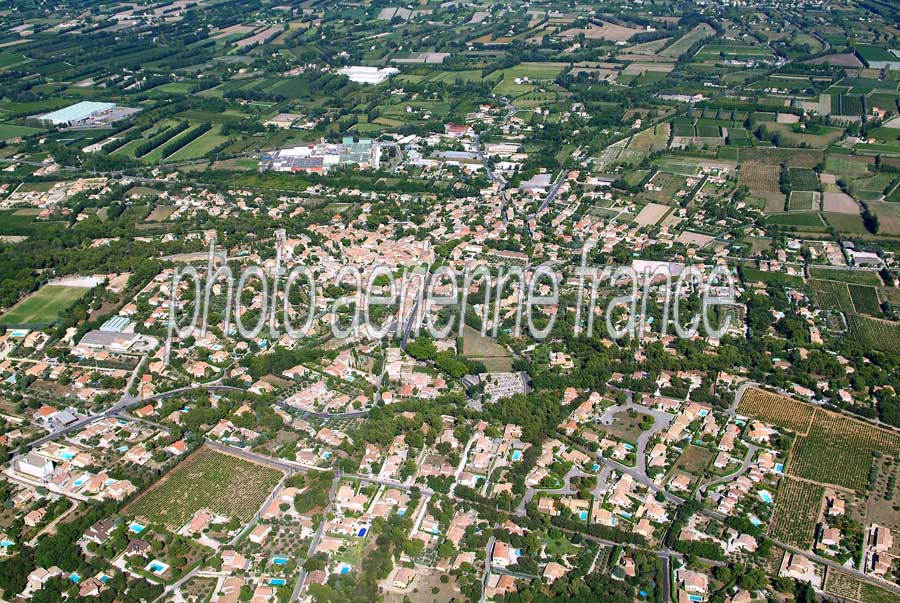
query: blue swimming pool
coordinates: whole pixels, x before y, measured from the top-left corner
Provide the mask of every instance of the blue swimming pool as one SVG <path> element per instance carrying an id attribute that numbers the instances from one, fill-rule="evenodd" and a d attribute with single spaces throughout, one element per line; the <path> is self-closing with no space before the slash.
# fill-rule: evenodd
<path id="1" fill-rule="evenodd" d="M 596 463 L 594 463 L 591 470 L 594 472 L 596 472 L 600 469 L 600 465 Z"/>
<path id="2" fill-rule="evenodd" d="M 130 531 L 135 532 L 133 533 L 139 534 L 143 532 L 146 528 L 145 526 L 139 523 L 135 522 L 132 522 L 129 527 Z"/>
<path id="3" fill-rule="evenodd" d="M 586 511 L 580 511 L 579 516 L 582 521 L 586 521 L 588 518 L 588 512 Z"/>
<path id="4" fill-rule="evenodd" d="M 703 417 L 707 416 L 708 412 L 708 410 L 706 409 L 702 409 L 698 411 L 699 416 Z"/>
<path id="5" fill-rule="evenodd" d="M 4 538 L 4 539 L 0 540 L 0 547 L 4 548 L 8 548 L 16 544 L 12 541 Z"/>
<path id="6" fill-rule="evenodd" d="M 349 573 L 351 571 L 352 567 L 346 563 L 342 563 L 339 567 L 337 572 L 341 575 L 345 575 Z"/>
<path id="7" fill-rule="evenodd" d="M 270 585 L 281 586 L 285 585 L 286 584 L 286 580 L 281 578 L 273 578 L 269 580 Z"/>
<path id="8" fill-rule="evenodd" d="M 102 574 L 97 578 L 104 584 L 105 584 L 109 581 L 110 577 L 104 574 Z"/>
<path id="9" fill-rule="evenodd" d="M 156 562 L 152 562 L 149 566 L 150 571 L 154 573 L 160 573 L 164 572 L 166 568 L 161 564 Z"/>
<path id="10" fill-rule="evenodd" d="M 125 452 L 128 450 L 128 446 L 121 446 L 117 448 L 118 453 L 119 452 Z"/>
<path id="11" fill-rule="evenodd" d="M 397 511 L 397 514 L 402 517 L 405 516 L 406 512 L 406 509 L 401 509 Z"/>
<path id="12" fill-rule="evenodd" d="M 623 443 L 623 445 L 625 449 L 630 451 L 634 449 L 634 446 L 630 444 L 626 443 Z"/>
<path id="13" fill-rule="evenodd" d="M 620 515 L 627 519 L 631 519 L 632 518 L 632 514 L 628 512 L 622 511 L 621 510 Z"/>
<path id="14" fill-rule="evenodd" d="M 79 487 L 84 484 L 87 480 L 88 479 L 84 477 L 80 477 L 73 482 L 74 486 Z"/>
<path id="15" fill-rule="evenodd" d="M 288 558 L 284 557 L 274 557 L 272 562 L 276 565 L 286 565 L 288 561 Z"/>
<path id="16" fill-rule="evenodd" d="M 66 452 L 62 452 L 58 455 L 64 460 L 69 460 L 73 459 L 76 455 L 76 454 L 70 451 L 64 451 Z"/>
<path id="17" fill-rule="evenodd" d="M 783 473 L 783 465 L 782 463 L 778 463 L 776 464 L 775 465 L 775 471 L 780 474 Z"/>
<path id="18" fill-rule="evenodd" d="M 81 578 L 78 574 L 73 572 L 69 577 L 69 580 L 76 584 L 80 582 Z"/>
<path id="19" fill-rule="evenodd" d="M 514 450 L 512 454 L 512 461 L 516 461 L 520 460 L 522 456 L 522 452 L 519 450 Z"/>
<path id="20" fill-rule="evenodd" d="M 359 536 L 357 537 L 363 537 L 366 535 L 367 531 L 367 529 L 365 528 L 360 528 L 357 535 Z"/>
<path id="21" fill-rule="evenodd" d="M 698 602 L 702 602 L 703 600 L 704 599 L 700 596 L 691 594 L 693 595 L 688 595 L 688 597 L 691 601 Z"/>
<path id="22" fill-rule="evenodd" d="M 331 452 L 330 451 L 326 451 L 321 454 L 322 458 L 326 460 L 331 456 Z"/>
<path id="23" fill-rule="evenodd" d="M 759 527 L 761 524 L 762 526 L 762 521 L 757 517 L 753 515 L 749 517 L 749 520 L 753 526 Z"/>
<path id="24" fill-rule="evenodd" d="M 759 496 L 762 501 L 770 505 L 773 501 L 772 495 L 766 490 L 760 490 L 759 492 Z"/>
<path id="25" fill-rule="evenodd" d="M 647 596 L 647 595 L 646 591 L 642 590 L 639 593 L 639 594 L 642 598 L 646 598 Z"/>

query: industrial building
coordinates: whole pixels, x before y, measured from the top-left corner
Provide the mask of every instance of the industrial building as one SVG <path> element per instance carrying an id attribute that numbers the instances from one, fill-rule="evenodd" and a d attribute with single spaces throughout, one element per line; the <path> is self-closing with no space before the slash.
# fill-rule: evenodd
<path id="1" fill-rule="evenodd" d="M 49 124 L 67 126 L 86 124 L 102 116 L 111 114 L 116 107 L 116 103 L 112 103 L 89 101 L 83 101 L 70 106 L 37 117 L 38 120 Z"/>
<path id="2" fill-rule="evenodd" d="M 379 143 L 365 138 L 356 143 L 352 137 L 346 137 L 339 143 L 318 143 L 279 150 L 263 156 L 260 163 L 260 171 L 270 170 L 281 172 L 327 173 L 330 169 L 341 166 L 356 165 L 361 169 L 378 168 L 380 164 L 381 151 Z"/>
<path id="3" fill-rule="evenodd" d="M 357 83 L 373 85 L 381 84 L 394 75 L 400 72 L 398 69 L 390 67 L 386 68 L 382 68 L 363 66 L 350 66 L 337 70 L 339 74 L 346 75 L 352 81 Z"/>

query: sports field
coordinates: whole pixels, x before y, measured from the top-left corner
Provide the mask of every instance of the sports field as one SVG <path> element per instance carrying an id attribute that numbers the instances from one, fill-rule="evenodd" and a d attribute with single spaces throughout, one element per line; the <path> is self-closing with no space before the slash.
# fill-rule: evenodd
<path id="1" fill-rule="evenodd" d="M 88 289 L 83 287 L 74 287 L 54 285 L 47 285 L 19 302 L 0 318 L 0 325 L 11 327 L 20 325 L 37 327 L 49 325 L 56 321 L 64 312 L 87 293 Z"/>

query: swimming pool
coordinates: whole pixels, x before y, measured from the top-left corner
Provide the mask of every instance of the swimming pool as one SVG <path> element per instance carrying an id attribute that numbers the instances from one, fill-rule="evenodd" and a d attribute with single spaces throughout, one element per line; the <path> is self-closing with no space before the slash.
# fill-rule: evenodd
<path id="1" fill-rule="evenodd" d="M 588 512 L 586 511 L 580 511 L 579 516 L 582 521 L 586 521 L 588 518 Z"/>
<path id="2" fill-rule="evenodd" d="M 74 573 L 70 574 L 69 579 L 71 582 L 76 583 L 76 584 L 80 582 L 81 578 L 78 574 L 73 572 Z"/>
<path id="3" fill-rule="evenodd" d="M 749 520 L 753 526 L 760 527 L 758 526 L 762 525 L 762 521 L 757 517 L 755 515 L 751 515 L 749 519 Z"/>
<path id="4" fill-rule="evenodd" d="M 83 485 L 87 480 L 87 478 L 82 476 L 75 480 L 73 483 L 74 486 L 79 487 Z"/>
<path id="5" fill-rule="evenodd" d="M 125 452 L 129 449 L 128 446 L 121 446 L 116 450 L 119 452 Z"/>
<path id="6" fill-rule="evenodd" d="M 702 602 L 703 600 L 704 599 L 700 596 L 691 594 L 693 595 L 688 595 L 688 597 L 691 601 L 698 602 Z"/>
<path id="7" fill-rule="evenodd" d="M 358 532 L 357 536 L 358 535 L 360 538 L 365 536 L 367 532 L 367 529 L 365 528 L 361 528 Z"/>
<path id="8" fill-rule="evenodd" d="M 345 563 L 341 563 L 338 568 L 338 573 L 341 575 L 345 575 L 349 573 L 351 571 L 352 567 L 349 565 Z"/>
<path id="9" fill-rule="evenodd" d="M 9 338 L 23 338 L 27 336 L 30 331 L 27 329 L 16 329 L 9 332 Z"/>
<path id="10" fill-rule="evenodd" d="M 69 460 L 73 459 L 76 455 L 76 454 L 70 451 L 64 451 L 66 452 L 62 452 L 58 455 L 64 460 Z"/>
<path id="11" fill-rule="evenodd" d="M 781 463 L 776 463 L 774 467 L 775 467 L 775 471 L 780 474 L 783 473 L 783 464 Z"/>
<path id="12" fill-rule="evenodd" d="M 109 576 L 104 574 L 99 574 L 98 578 L 101 582 L 101 583 L 105 584 L 109 581 L 110 577 Z"/>
<path id="13" fill-rule="evenodd" d="M 698 411 L 699 416 L 703 417 L 707 416 L 708 412 L 708 410 L 706 409 L 702 409 Z"/>
<path id="14" fill-rule="evenodd" d="M 406 509 L 401 509 L 397 511 L 398 516 L 402 516 L 401 517 L 405 516 L 406 512 Z"/>
<path id="15" fill-rule="evenodd" d="M 272 562 L 276 565 L 286 565 L 288 561 L 288 558 L 284 557 L 274 557 Z"/>
<path id="16" fill-rule="evenodd" d="M 12 541 L 4 538 L 4 539 L 0 540 L 0 547 L 4 548 L 8 548 L 16 544 Z"/>
<path id="17" fill-rule="evenodd" d="M 631 519 L 632 518 L 632 514 L 628 512 L 624 511 L 620 511 L 620 515 L 627 519 Z"/>
<path id="18" fill-rule="evenodd" d="M 281 578 L 273 578 L 269 580 L 269 584 L 272 585 L 278 586 L 282 586 L 286 584 L 286 580 Z"/>
<path id="19" fill-rule="evenodd" d="M 143 532 L 146 528 L 145 526 L 139 523 L 135 522 L 134 522 L 130 524 L 129 529 L 134 533 L 139 534 Z"/>
<path id="20" fill-rule="evenodd" d="M 762 501 L 770 505 L 773 501 L 772 495 L 766 490 L 760 490 L 759 492 L 759 496 Z"/>
<path id="21" fill-rule="evenodd" d="M 600 468 L 600 465 L 596 463 L 595 462 L 592 466 L 592 470 L 593 472 L 597 472 Z"/>
<path id="22" fill-rule="evenodd" d="M 169 567 L 166 563 L 159 561 L 151 561 L 148 565 L 146 569 L 151 572 L 158 575 L 165 573 Z"/>
<path id="23" fill-rule="evenodd" d="M 633 445 L 627 443 L 623 443 L 624 448 L 629 451 L 633 450 L 634 449 Z"/>
<path id="24" fill-rule="evenodd" d="M 516 461 L 520 460 L 522 456 L 522 452 L 519 450 L 514 450 L 512 454 L 512 461 Z"/>
<path id="25" fill-rule="evenodd" d="M 331 452 L 330 451 L 326 451 L 321 454 L 322 458 L 326 460 L 331 456 Z"/>

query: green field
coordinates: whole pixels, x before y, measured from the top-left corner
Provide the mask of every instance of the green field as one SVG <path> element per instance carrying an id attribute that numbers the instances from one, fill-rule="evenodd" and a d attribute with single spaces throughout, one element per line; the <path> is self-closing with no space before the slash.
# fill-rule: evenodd
<path id="1" fill-rule="evenodd" d="M 821 309 L 846 312 L 853 312 L 854 309 L 847 283 L 814 279 L 810 279 L 807 284 L 814 300 Z"/>
<path id="2" fill-rule="evenodd" d="M 877 317 L 882 317 L 881 309 L 877 291 L 874 287 L 861 285 L 851 284 L 848 287 L 856 312 Z"/>
<path id="3" fill-rule="evenodd" d="M 18 303 L 0 318 L 0 325 L 11 327 L 19 325 L 24 326 L 30 325 L 40 327 L 52 324 L 70 307 L 88 292 L 88 288 L 51 285 L 47 285 Z"/>
<path id="4" fill-rule="evenodd" d="M 0 140 L 7 140 L 20 137 L 24 137 L 42 131 L 41 129 L 31 127 L 15 125 L 16 124 L 0 124 Z"/>
<path id="5" fill-rule="evenodd" d="M 177 151 L 167 159 L 174 161 L 187 160 L 200 158 L 210 151 L 228 140 L 228 137 L 221 135 L 221 126 L 215 126 L 210 130 Z"/>
<path id="6" fill-rule="evenodd" d="M 208 509 L 213 513 L 247 522 L 252 518 L 282 477 L 283 472 L 225 454 L 204 447 L 185 460 L 126 508 L 126 512 L 154 524 L 176 529 L 183 525 L 200 509 Z"/>
<path id="7" fill-rule="evenodd" d="M 848 315 L 848 320 L 851 336 L 862 345 L 874 349 L 883 351 L 894 352 L 900 348 L 900 323 L 857 315 Z"/>
<path id="8" fill-rule="evenodd" d="M 817 267 L 809 267 L 809 277 L 813 278 L 854 284 L 876 286 L 882 286 L 883 284 L 877 272 L 858 270 L 854 271 L 838 269 L 833 269 Z"/>
<path id="9" fill-rule="evenodd" d="M 807 211 L 817 209 L 816 205 L 818 200 L 817 193 L 810 191 L 792 191 L 789 201 L 789 210 L 794 211 Z"/>

